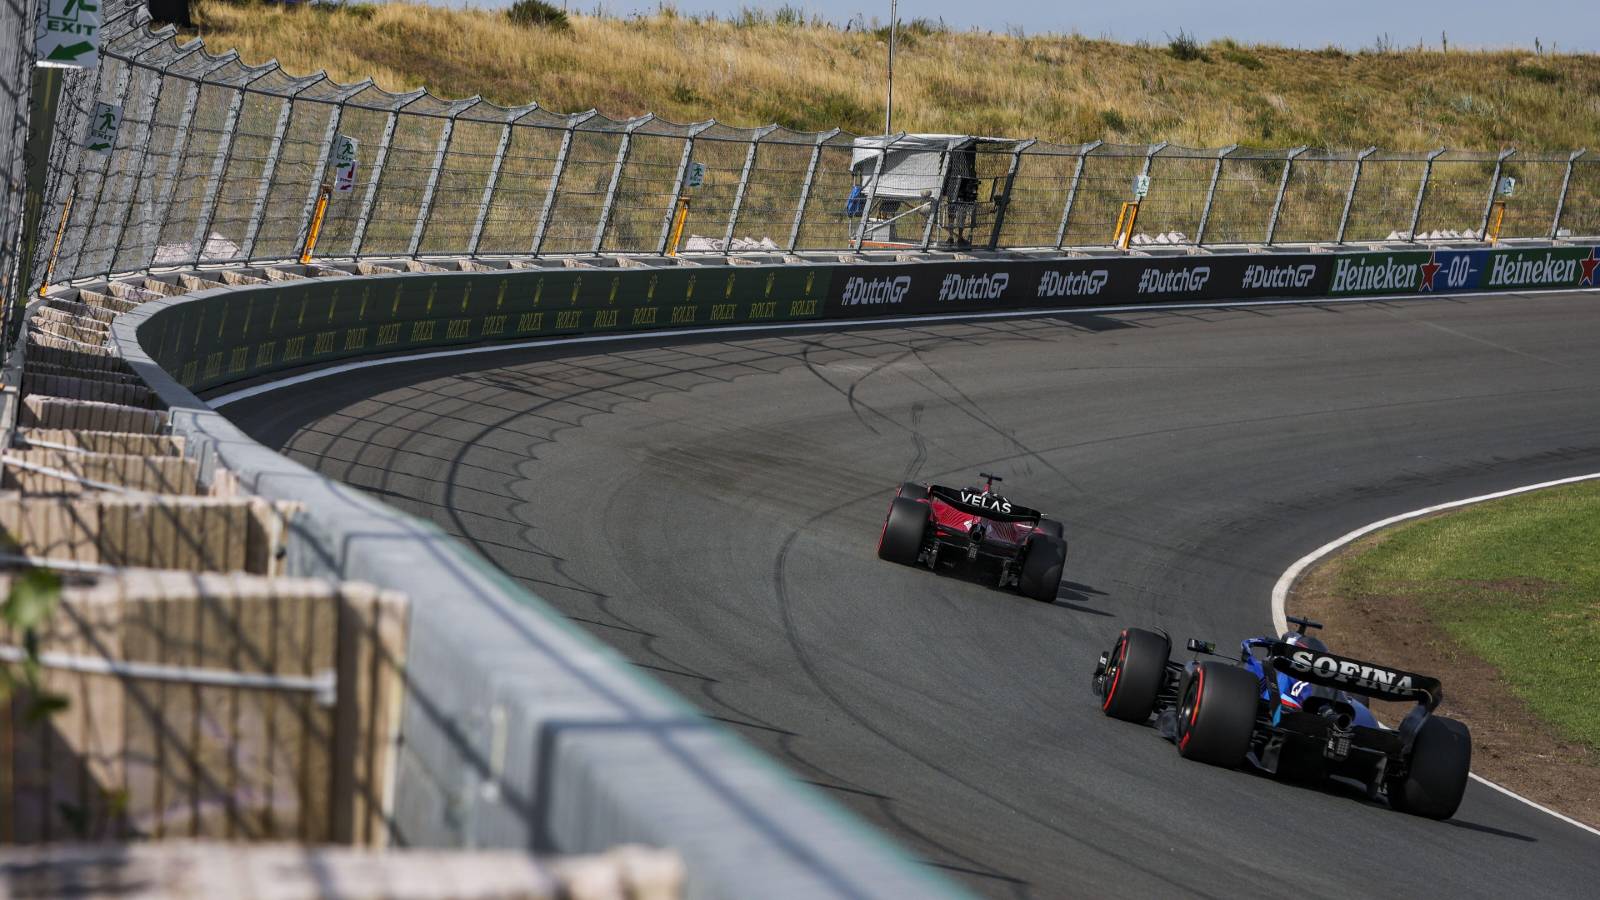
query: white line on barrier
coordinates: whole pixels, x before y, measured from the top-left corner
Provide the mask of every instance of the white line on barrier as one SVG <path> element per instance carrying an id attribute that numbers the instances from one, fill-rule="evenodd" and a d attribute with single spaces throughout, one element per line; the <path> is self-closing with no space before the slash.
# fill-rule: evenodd
<path id="1" fill-rule="evenodd" d="M 1272 589 L 1271 604 L 1276 629 L 1281 633 L 1288 630 L 1286 611 L 1287 596 L 1294 582 L 1313 564 L 1349 544 L 1367 535 L 1392 525 L 1438 512 L 1552 487 L 1599 479 L 1598 472 L 1528 485 L 1435 505 L 1389 517 L 1354 530 L 1322 546 L 1296 561 L 1279 578 Z M 1472 779 L 1503 794 L 1587 832 L 1600 836 L 1600 830 L 1555 811 L 1474 773 L 1469 773 Z"/>
<path id="2" fill-rule="evenodd" d="M 602 343 L 653 338 L 810 329 L 847 328 L 891 324 L 913 324 L 1062 315 L 1206 309 L 1318 305 L 1383 302 L 1398 300 L 1445 300 L 1481 297 L 1506 298 L 1526 298 L 1528 293 L 1481 291 L 1430 295 L 1400 294 L 1344 298 L 1313 298 L 1219 302 L 1200 302 L 1055 308 L 899 316 L 852 320 L 811 320 L 799 322 L 691 328 L 598 335 L 584 335 L 454 348 L 363 360 L 312 370 L 217 396 L 206 402 L 214 409 L 274 391 L 362 369 L 452 357 L 547 347 L 567 344 Z M 1559 293 L 1600 293 L 1600 288 L 1579 289 Z"/>

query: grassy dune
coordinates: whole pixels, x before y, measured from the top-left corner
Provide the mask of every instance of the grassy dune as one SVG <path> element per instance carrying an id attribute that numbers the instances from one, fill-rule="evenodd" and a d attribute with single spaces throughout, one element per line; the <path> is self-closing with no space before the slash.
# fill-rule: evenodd
<path id="1" fill-rule="evenodd" d="M 1189 146 L 1358 146 L 1559 149 L 1600 145 L 1600 56 L 1535 54 L 1523 51 L 1301 50 L 1220 42 L 1197 46 L 1145 46 L 1059 35 L 1022 36 L 913 26 L 903 34 L 897 65 L 896 127 L 914 131 L 978 133 L 1073 142 L 1094 139 L 1138 143 L 1161 140 Z M 237 48 L 248 62 L 275 57 L 294 73 L 324 68 L 341 81 L 367 77 L 393 92 L 425 87 L 446 97 L 479 95 L 508 106 L 535 100 L 559 112 L 595 108 L 617 118 L 652 112 L 675 121 L 719 120 L 736 125 L 782 124 L 797 129 L 881 130 L 884 41 L 878 33 L 816 24 L 788 24 L 748 19 L 744 23 L 687 18 L 668 11 L 638 20 L 573 16 L 570 31 L 512 25 L 500 11 L 444 9 L 406 3 L 328 7 L 212 2 L 196 7 L 199 32 L 213 49 Z"/>

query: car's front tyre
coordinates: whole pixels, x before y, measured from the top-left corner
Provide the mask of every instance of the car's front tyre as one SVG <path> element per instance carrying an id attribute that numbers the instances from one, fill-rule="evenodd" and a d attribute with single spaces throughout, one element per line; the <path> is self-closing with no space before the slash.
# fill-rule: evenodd
<path id="1" fill-rule="evenodd" d="M 1170 651 L 1169 641 L 1161 634 L 1138 628 L 1126 628 L 1122 632 L 1106 657 L 1102 691 L 1102 711 L 1107 716 L 1137 723 L 1145 722 L 1153 712 L 1158 694 L 1166 675 L 1166 666 Z"/>

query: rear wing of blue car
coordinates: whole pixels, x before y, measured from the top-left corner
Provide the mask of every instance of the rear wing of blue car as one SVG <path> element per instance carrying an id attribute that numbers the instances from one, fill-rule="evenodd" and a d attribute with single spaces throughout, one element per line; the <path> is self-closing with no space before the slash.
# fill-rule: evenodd
<path id="1" fill-rule="evenodd" d="M 1432 711 L 1442 699 L 1442 687 L 1437 679 L 1279 641 L 1272 643 L 1268 649 L 1270 663 L 1274 669 L 1296 679 L 1383 700 L 1417 702 Z"/>

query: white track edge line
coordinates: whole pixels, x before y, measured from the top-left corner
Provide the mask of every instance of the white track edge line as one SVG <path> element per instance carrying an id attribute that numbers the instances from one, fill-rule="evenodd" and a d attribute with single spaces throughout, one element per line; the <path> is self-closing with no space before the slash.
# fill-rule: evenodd
<path id="1" fill-rule="evenodd" d="M 1271 591 L 1271 606 L 1276 628 L 1280 633 L 1289 630 L 1286 615 L 1287 595 L 1294 582 L 1313 564 L 1345 546 L 1367 535 L 1392 525 L 1438 512 L 1552 487 L 1599 479 L 1598 472 L 1528 485 L 1435 505 L 1389 517 L 1350 532 L 1326 544 L 1298 560 L 1281 575 Z M 1471 779 L 1568 824 L 1600 837 L 1600 830 L 1549 808 L 1475 773 L 1469 773 Z"/>
<path id="2" fill-rule="evenodd" d="M 1092 307 L 1071 307 L 899 316 L 856 319 L 820 319 L 795 322 L 673 329 L 598 335 L 581 335 L 446 349 L 356 361 L 312 370 L 217 396 L 206 403 L 214 409 L 282 389 L 362 369 L 452 357 L 539 348 L 566 344 L 599 343 L 666 337 L 811 329 L 845 328 L 904 323 L 911 324 L 1081 314 L 1344 304 L 1384 302 L 1398 300 L 1445 300 L 1481 297 L 1504 298 L 1527 298 L 1531 292 L 1503 291 L 1477 291 L 1469 292 L 1426 294 L 1399 294 L 1337 298 L 1314 298 L 1120 305 Z M 1552 293 L 1598 293 L 1600 288 L 1576 288 Z"/>

